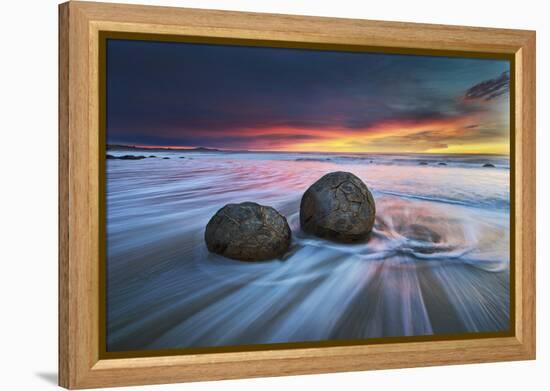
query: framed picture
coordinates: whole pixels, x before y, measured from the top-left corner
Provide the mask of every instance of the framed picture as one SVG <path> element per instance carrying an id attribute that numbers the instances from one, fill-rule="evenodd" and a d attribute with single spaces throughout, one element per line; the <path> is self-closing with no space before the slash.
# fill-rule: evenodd
<path id="1" fill-rule="evenodd" d="M 529 359 L 535 359 L 535 32 L 527 31 L 79 2 L 60 4 L 60 131 L 59 380 L 65 388 L 84 388 Z"/>

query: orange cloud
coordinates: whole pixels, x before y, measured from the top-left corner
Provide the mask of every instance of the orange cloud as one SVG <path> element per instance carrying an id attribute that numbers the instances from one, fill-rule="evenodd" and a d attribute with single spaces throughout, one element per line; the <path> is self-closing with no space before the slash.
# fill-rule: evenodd
<path id="1" fill-rule="evenodd" d="M 216 148 L 231 150 L 236 149 L 300 152 L 403 153 L 495 153 L 504 154 L 508 153 L 507 123 L 490 123 L 482 114 L 476 113 L 471 115 L 430 120 L 394 120 L 382 122 L 366 128 L 323 128 L 319 129 L 294 127 L 263 127 L 215 131 L 200 136 L 207 145 L 216 145 Z"/>
<path id="2" fill-rule="evenodd" d="M 495 153 L 504 154 L 508 153 L 508 140 L 502 135 L 507 133 L 499 128 L 497 123 L 494 127 L 481 126 L 477 124 L 479 118 L 474 115 L 466 117 L 415 122 L 409 121 L 389 121 L 367 129 L 359 129 L 351 131 L 347 129 L 340 129 L 311 140 L 300 142 L 289 143 L 283 149 L 287 151 L 296 151 L 313 152 L 317 151 L 336 152 L 383 152 L 404 153 L 408 152 L 457 153 Z"/>

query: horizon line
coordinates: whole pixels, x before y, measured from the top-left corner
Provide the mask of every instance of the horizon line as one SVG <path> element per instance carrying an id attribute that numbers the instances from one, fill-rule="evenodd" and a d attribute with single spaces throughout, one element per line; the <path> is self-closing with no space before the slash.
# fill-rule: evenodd
<path id="1" fill-rule="evenodd" d="M 112 143 L 114 144 L 107 143 L 106 146 L 117 147 L 122 147 L 140 149 L 161 149 L 182 151 L 202 149 L 223 152 L 240 152 L 263 153 L 301 153 L 308 154 L 320 153 L 343 154 L 421 154 L 444 155 L 483 155 L 510 156 L 510 152 L 506 153 L 478 152 L 421 152 L 399 151 L 389 151 L 385 152 L 365 151 L 300 151 L 278 150 L 277 149 L 269 150 L 241 149 L 227 149 L 216 147 L 192 146 L 173 146 L 151 145 L 136 145 Z"/>

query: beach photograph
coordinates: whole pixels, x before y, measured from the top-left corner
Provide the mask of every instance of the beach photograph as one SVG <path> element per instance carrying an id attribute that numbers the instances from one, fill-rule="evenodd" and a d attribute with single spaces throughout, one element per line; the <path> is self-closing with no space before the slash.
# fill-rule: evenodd
<path id="1" fill-rule="evenodd" d="M 510 62 L 503 59 L 178 42 L 109 38 L 106 45 L 105 226 L 105 323 L 107 352 L 157 351 L 171 349 L 229 348 L 306 343 L 390 342 L 396 338 L 466 338 L 510 332 L 512 326 L 510 226 L 511 185 Z"/>

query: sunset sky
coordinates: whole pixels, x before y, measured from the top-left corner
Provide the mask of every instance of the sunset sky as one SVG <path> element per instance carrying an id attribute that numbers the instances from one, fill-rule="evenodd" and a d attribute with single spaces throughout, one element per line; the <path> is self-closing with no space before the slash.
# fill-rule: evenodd
<path id="1" fill-rule="evenodd" d="M 107 46 L 107 143 L 144 146 L 203 147 L 236 150 L 306 151 L 327 152 L 509 153 L 509 61 L 495 60 L 309 50 L 118 40 L 109 40 Z"/>

